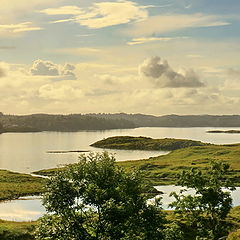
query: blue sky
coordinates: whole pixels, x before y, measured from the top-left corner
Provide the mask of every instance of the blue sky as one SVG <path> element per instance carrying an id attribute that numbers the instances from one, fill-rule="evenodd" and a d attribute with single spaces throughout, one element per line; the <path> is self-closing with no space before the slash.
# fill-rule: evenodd
<path id="1" fill-rule="evenodd" d="M 239 17 L 240 2 L 236 0 L 142 0 L 135 1 L 125 0 L 112 1 L 56 0 L 2 0 L 0 31 L 0 93 L 3 100 L 0 104 L 1 111 L 8 113 L 14 113 L 23 114 L 41 112 L 55 113 L 90 112 L 125 112 L 134 113 L 138 112 L 158 115 L 175 113 L 180 114 L 240 114 L 238 108 L 240 101 L 239 91 L 240 87 L 240 43 Z"/>

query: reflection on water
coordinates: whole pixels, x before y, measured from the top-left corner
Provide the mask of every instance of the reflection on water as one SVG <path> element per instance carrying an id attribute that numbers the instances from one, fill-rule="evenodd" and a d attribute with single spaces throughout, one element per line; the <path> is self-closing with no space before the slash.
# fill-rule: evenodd
<path id="1" fill-rule="evenodd" d="M 167 206 L 175 200 L 175 198 L 169 196 L 171 192 L 176 192 L 178 195 L 180 192 L 180 190 L 184 189 L 183 187 L 171 185 L 168 185 L 164 186 L 156 186 L 156 189 L 164 193 L 160 195 L 162 198 L 163 208 L 167 210 L 167 209 L 171 209 Z M 235 191 L 231 192 L 231 195 L 233 199 L 233 206 L 239 206 L 240 204 L 240 187 L 237 187 Z M 193 190 L 189 190 L 184 193 L 184 194 L 188 195 L 189 194 L 195 194 L 195 191 Z"/>
<path id="2" fill-rule="evenodd" d="M 144 136 L 156 138 L 179 138 L 190 139 L 219 144 L 236 143 L 240 142 L 240 134 L 214 134 L 206 133 L 207 130 L 212 130 L 215 128 L 137 128 L 135 129 L 119 130 L 97 131 L 69 132 L 52 132 L 30 133 L 8 133 L 0 134 L 0 169 L 7 169 L 22 172 L 30 172 L 46 168 L 51 168 L 63 164 L 76 162 L 78 159 L 79 153 L 55 154 L 50 154 L 46 151 L 78 150 L 101 151 L 103 150 L 91 147 L 89 145 L 101 139 L 113 136 L 122 136 L 126 135 L 137 136 Z M 156 156 L 167 153 L 166 152 L 154 151 L 137 151 L 115 150 L 109 150 L 109 152 L 117 154 L 116 155 L 117 160 L 134 160 Z M 226 130 L 231 128 L 220 128 Z M 240 128 L 233 128 L 239 130 Z"/>
<path id="3" fill-rule="evenodd" d="M 45 213 L 45 210 L 43 206 L 40 198 L 25 197 L 23 198 L 18 199 L 20 200 L 7 201 L 0 204 L 0 219 L 11 221 L 35 221 Z"/>
<path id="4" fill-rule="evenodd" d="M 45 213 L 45 209 L 42 205 L 41 200 L 40 198 L 21 198 L 20 200 L 8 201 L 0 204 L 0 219 L 14 221 L 29 221 L 36 220 L 40 217 Z M 174 197 L 169 197 L 169 194 L 174 191 L 178 193 L 180 192 L 181 187 L 172 185 L 167 185 L 169 186 L 159 186 L 155 187 L 164 194 L 161 195 L 162 198 L 163 208 L 166 209 L 171 209 L 167 206 L 174 201 Z M 233 199 L 233 206 L 239 206 L 240 204 L 240 187 L 239 187 L 231 194 Z M 194 194 L 194 190 L 190 190 L 185 193 L 189 194 Z"/>

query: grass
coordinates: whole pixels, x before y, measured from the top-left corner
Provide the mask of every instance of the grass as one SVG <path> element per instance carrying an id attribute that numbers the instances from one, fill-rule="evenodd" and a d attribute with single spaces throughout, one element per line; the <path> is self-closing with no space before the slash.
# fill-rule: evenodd
<path id="1" fill-rule="evenodd" d="M 209 164 L 212 160 L 221 161 L 230 164 L 231 169 L 228 176 L 236 185 L 236 186 L 240 186 L 240 144 L 235 144 L 233 145 L 214 145 L 196 146 L 175 150 L 165 155 L 160 156 L 142 160 L 138 160 L 117 162 L 118 165 L 130 171 L 131 170 L 138 169 L 142 171 L 144 175 L 147 182 L 150 182 L 151 185 L 163 185 L 176 184 L 179 175 L 183 170 L 187 170 L 193 168 L 198 168 L 204 170 L 208 168 Z M 49 176 L 54 175 L 55 172 L 65 168 L 56 168 L 54 169 L 48 169 L 39 171 L 34 173 Z"/>
<path id="2" fill-rule="evenodd" d="M 208 145 L 206 146 L 196 146 L 177 150 L 173 151 L 166 155 L 150 158 L 145 160 L 131 161 L 118 162 L 118 166 L 119 165 L 129 170 L 136 169 L 142 170 L 144 174 L 146 179 L 150 181 L 154 185 L 164 185 L 175 184 L 178 178 L 178 174 L 184 170 L 187 170 L 195 167 L 203 170 L 208 168 L 210 161 L 215 160 L 224 162 L 230 164 L 232 170 L 230 172 L 228 177 L 238 186 L 240 186 L 240 145 Z"/>
<path id="3" fill-rule="evenodd" d="M 34 177 L 28 174 L 25 174 L 17 173 L 5 170 L 0 170 L 0 200 L 5 200 L 16 199 L 22 196 L 38 195 L 43 192 L 44 188 L 45 179 L 38 177 Z"/>
<path id="4" fill-rule="evenodd" d="M 13 222 L 0 220 L 0 239 L 3 240 L 33 240 L 34 238 L 34 231 L 36 223 L 37 222 Z"/>
<path id="5" fill-rule="evenodd" d="M 110 149 L 136 150 L 161 150 L 170 151 L 174 150 L 188 147 L 193 146 L 202 146 L 209 145 L 209 144 L 198 141 L 182 139 L 165 138 L 163 139 L 154 139 L 146 137 L 140 137 L 122 136 L 118 136 L 116 137 L 112 137 L 105 139 L 99 141 L 92 144 L 91 146 L 96 147 Z"/>

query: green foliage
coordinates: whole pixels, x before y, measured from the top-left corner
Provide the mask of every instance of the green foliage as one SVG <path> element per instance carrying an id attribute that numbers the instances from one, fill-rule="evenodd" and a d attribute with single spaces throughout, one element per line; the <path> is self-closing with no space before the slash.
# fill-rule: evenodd
<path id="1" fill-rule="evenodd" d="M 157 157 L 152 157 L 148 159 L 143 160 L 125 161 L 117 162 L 117 165 L 124 168 L 125 170 L 130 171 L 137 169 L 141 170 L 144 174 L 145 180 L 153 185 L 163 185 L 176 184 L 178 177 L 179 173 L 184 170 L 190 170 L 193 166 L 203 171 L 203 172 L 207 170 L 210 162 L 213 161 L 222 161 L 231 165 L 231 170 L 227 172 L 227 177 L 238 186 L 240 186 L 240 163 L 239 159 L 240 151 L 240 144 L 235 144 L 233 145 L 218 145 L 196 146 L 175 150 L 165 155 Z M 57 169 L 51 169 L 43 170 L 34 173 L 48 176 L 54 174 L 54 173 L 62 170 L 62 167 Z"/>
<path id="2" fill-rule="evenodd" d="M 170 138 L 160 139 L 154 139 L 146 137 L 142 137 L 122 136 L 117 136 L 115 137 L 110 137 L 106 139 L 101 140 L 92 144 L 91 146 L 103 148 L 113 149 L 142 150 L 163 150 L 168 151 L 173 150 L 190 147 L 193 146 L 199 146 L 210 145 L 199 141 L 190 140 L 182 139 L 174 139 Z"/>
<path id="3" fill-rule="evenodd" d="M 227 239 L 228 240 L 239 240 L 240 238 L 240 229 L 238 229 L 238 230 L 231 233 L 229 235 Z"/>
<path id="4" fill-rule="evenodd" d="M 0 239 L 3 240 L 33 240 L 34 238 L 34 230 L 36 222 L 24 222 L 20 223 L 16 222 L 12 222 L 4 221 L 0 220 Z"/>
<path id="5" fill-rule="evenodd" d="M 45 179 L 38 177 L 34 177 L 28 174 L 24 174 L 12 172 L 5 170 L 0 170 L 0 200 L 6 200 L 11 199 L 18 198 L 22 196 L 33 195 L 37 195 L 43 192 L 44 189 Z"/>
<path id="6" fill-rule="evenodd" d="M 153 157 L 145 160 L 129 161 L 118 162 L 117 164 L 122 167 L 128 170 L 137 169 L 141 169 L 145 175 L 145 179 L 149 181 L 154 185 L 163 185 L 176 184 L 179 174 L 184 170 L 189 170 L 193 167 L 197 168 L 204 172 L 207 170 L 211 161 L 222 161 L 226 163 L 231 165 L 231 169 L 226 173 L 228 178 L 238 186 L 240 185 L 240 163 L 239 159 L 240 153 L 240 147 L 239 143 L 234 145 L 220 145 L 198 146 L 175 150 L 166 155 L 164 155 L 157 157 Z"/>
<path id="7" fill-rule="evenodd" d="M 175 208 L 175 213 L 180 225 L 186 234 L 185 239 L 194 239 L 198 240 L 202 239 L 213 240 L 227 235 L 229 229 L 229 225 L 226 220 L 232 206 L 232 199 L 229 191 L 224 191 L 223 188 L 230 190 L 234 190 L 234 188 L 228 179 L 226 179 L 226 174 L 229 169 L 229 165 L 219 162 L 212 162 L 210 167 L 204 175 L 200 169 L 193 168 L 189 171 L 183 171 L 179 180 L 179 185 L 196 190 L 196 195 L 183 195 L 184 190 L 179 194 L 174 193 L 170 194 L 175 197 L 175 201 L 170 206 Z M 190 233 L 191 238 L 189 238 L 188 233 Z"/>
<path id="8" fill-rule="evenodd" d="M 40 220 L 40 224 L 37 231 L 37 239 L 46 240 L 56 239 L 59 240 L 101 240 L 156 240 L 163 239 L 163 228 L 164 218 L 159 201 L 152 205 L 147 205 L 146 201 L 147 199 L 143 193 L 145 189 L 140 172 L 135 172 L 127 173 L 116 165 L 114 157 L 110 156 L 106 153 L 100 154 L 93 154 L 87 156 L 81 155 L 79 163 L 68 167 L 65 171 L 60 172 L 49 180 L 47 186 L 47 191 L 44 197 L 44 205 L 49 213 Z"/>

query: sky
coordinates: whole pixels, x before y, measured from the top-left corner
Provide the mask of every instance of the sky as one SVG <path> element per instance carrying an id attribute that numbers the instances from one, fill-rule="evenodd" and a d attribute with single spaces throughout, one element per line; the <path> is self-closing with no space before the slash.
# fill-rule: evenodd
<path id="1" fill-rule="evenodd" d="M 106 1 L 98 0 L 0 0 L 1 5 L 0 12 L 0 111 L 6 114 L 59 113 L 63 114 L 76 113 L 114 113 L 119 112 L 151 114 L 155 115 L 178 114 L 184 115 L 189 114 L 240 114 L 240 0 L 128 0 Z"/>

